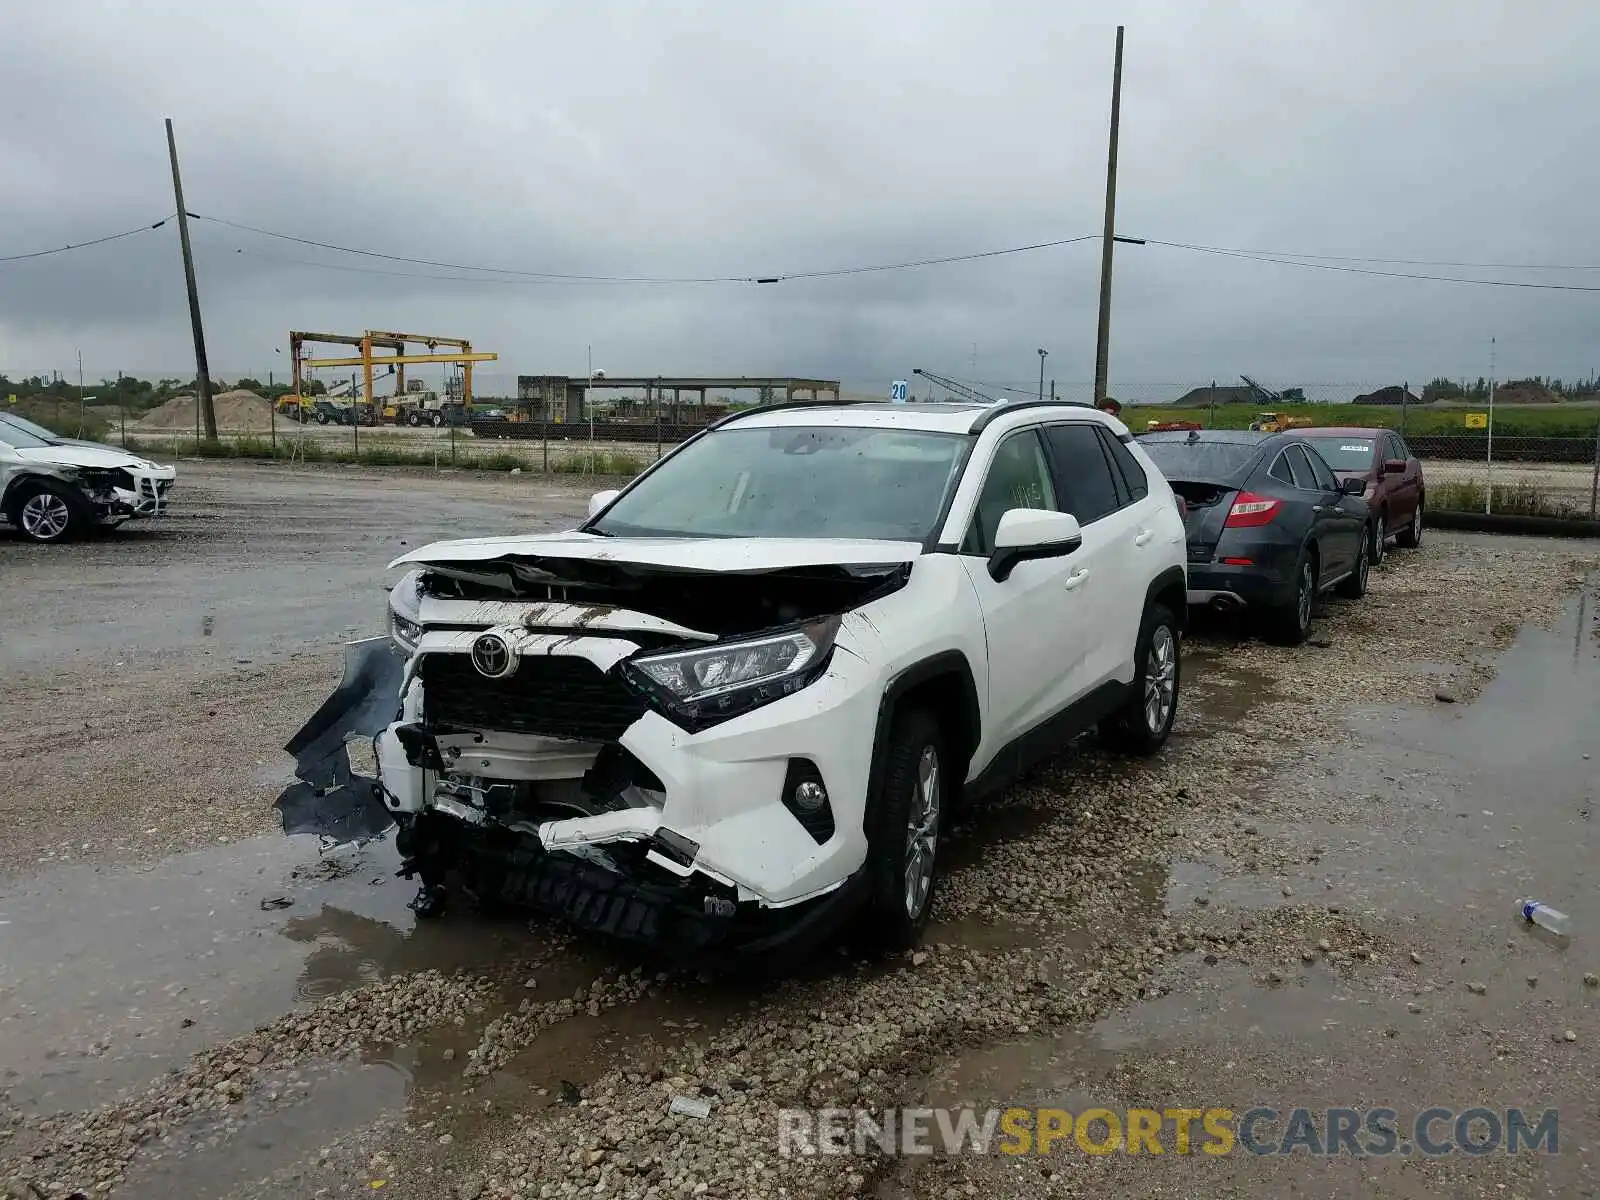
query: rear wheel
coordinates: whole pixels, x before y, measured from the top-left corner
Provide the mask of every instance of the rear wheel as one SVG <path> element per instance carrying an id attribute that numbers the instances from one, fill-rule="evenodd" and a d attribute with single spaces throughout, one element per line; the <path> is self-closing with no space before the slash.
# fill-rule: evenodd
<path id="1" fill-rule="evenodd" d="M 1379 566 L 1385 558 L 1388 524 L 1387 512 L 1380 510 L 1371 531 L 1371 543 L 1370 562 L 1372 566 Z"/>
<path id="2" fill-rule="evenodd" d="M 949 766 L 940 727 L 932 714 L 921 708 L 898 715 L 891 729 L 882 779 L 877 793 L 869 799 L 867 813 L 869 896 L 861 933 L 877 947 L 892 950 L 914 945 L 930 913 L 937 876 L 935 857 L 942 820 Z"/>
<path id="3" fill-rule="evenodd" d="M 1397 538 L 1397 544 L 1403 548 L 1414 549 L 1420 546 L 1423 534 L 1423 501 L 1419 495 L 1410 523 L 1405 531 L 1401 532 Z"/>
<path id="4" fill-rule="evenodd" d="M 1152 604 L 1145 610 L 1136 644 L 1134 681 L 1127 700 L 1103 731 L 1115 747 L 1130 754 L 1151 755 L 1160 750 L 1169 735 L 1176 716 L 1181 680 L 1181 651 L 1176 619 L 1164 605 Z"/>
<path id="5" fill-rule="evenodd" d="M 64 488 L 54 483 L 41 481 L 19 485 L 8 516 L 28 539 L 38 543 L 51 544 L 66 541 L 75 535 L 82 524 L 74 497 Z"/>
<path id="6" fill-rule="evenodd" d="M 1381 542 L 1381 535 L 1378 531 L 1378 526 L 1374 524 L 1363 537 L 1358 554 L 1358 559 L 1351 574 L 1338 585 L 1337 591 L 1340 596 L 1347 599 L 1359 599 L 1366 594 L 1370 570 L 1372 549 L 1375 542 Z"/>
<path id="7" fill-rule="evenodd" d="M 442 426 L 444 422 L 443 414 L 437 412 L 432 415 L 432 425 L 437 428 Z"/>
<path id="8" fill-rule="evenodd" d="M 1316 565 L 1308 551 L 1304 549 L 1296 566 L 1294 596 L 1289 604 L 1271 610 L 1269 616 L 1269 634 L 1274 641 L 1286 645 L 1299 645 L 1307 639 L 1310 633 L 1311 615 L 1316 593 Z"/>

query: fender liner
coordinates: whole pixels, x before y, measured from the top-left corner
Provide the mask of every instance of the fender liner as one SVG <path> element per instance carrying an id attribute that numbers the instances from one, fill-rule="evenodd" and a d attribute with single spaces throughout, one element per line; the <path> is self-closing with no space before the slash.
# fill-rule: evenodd
<path id="1" fill-rule="evenodd" d="M 1173 615 L 1179 627 L 1179 633 L 1186 631 L 1188 623 L 1187 584 L 1187 575 L 1184 567 L 1174 566 L 1168 568 L 1155 577 L 1147 589 L 1145 604 L 1147 608 L 1160 593 L 1170 590 L 1175 590 L 1185 598 L 1175 608 Z"/>
<path id="2" fill-rule="evenodd" d="M 961 693 L 961 715 L 968 725 L 966 750 L 969 754 L 981 741 L 981 710 L 970 666 L 964 654 L 956 650 L 947 650 L 935 654 L 908 667 L 891 679 L 881 700 L 874 734 L 872 757 L 868 779 L 867 802 L 878 793 L 886 767 L 887 735 L 900 702 L 910 692 L 923 684 L 947 678 L 954 678 Z"/>

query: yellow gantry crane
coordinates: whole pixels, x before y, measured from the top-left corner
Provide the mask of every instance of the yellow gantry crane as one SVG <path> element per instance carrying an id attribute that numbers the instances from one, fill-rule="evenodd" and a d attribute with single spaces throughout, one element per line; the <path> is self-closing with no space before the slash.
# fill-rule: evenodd
<path id="1" fill-rule="evenodd" d="M 489 352 L 474 352 L 469 340 L 444 336 L 368 330 L 359 336 L 299 331 L 289 332 L 294 394 L 301 395 L 303 370 L 328 367 L 362 367 L 365 400 L 376 407 L 373 391 L 374 366 L 395 373 L 397 402 L 406 394 L 405 367 L 409 365 L 442 364 L 460 364 L 463 369 L 462 406 L 470 413 L 472 398 L 472 372 L 474 363 L 496 361 L 499 355 Z M 302 355 L 306 344 L 327 344 L 349 346 L 359 349 L 359 356 L 313 359 Z M 427 353 L 407 353 L 409 346 L 425 346 Z M 454 352 L 439 353 L 440 346 L 456 348 Z M 389 351 L 376 356 L 373 351 Z"/>

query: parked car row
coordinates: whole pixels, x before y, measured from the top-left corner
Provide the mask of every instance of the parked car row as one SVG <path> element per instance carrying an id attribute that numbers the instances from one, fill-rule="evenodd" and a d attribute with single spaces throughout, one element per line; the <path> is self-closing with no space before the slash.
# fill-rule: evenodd
<path id="1" fill-rule="evenodd" d="M 1382 561 L 1390 541 L 1413 549 L 1421 542 L 1425 496 L 1421 465 L 1398 434 L 1382 429 L 1316 428 L 1277 433 L 1195 429 L 1146 433 L 1138 440 L 1166 476 L 1184 506 L 1190 603 L 1222 610 L 1248 610 L 1274 639 L 1294 645 L 1308 638 L 1316 596 L 1333 590 L 1350 599 L 1365 595 L 1370 567 Z"/>
<path id="2" fill-rule="evenodd" d="M 31 542 L 60 543 L 94 528 L 114 529 L 130 519 L 160 516 L 165 514 L 176 472 L 173 466 L 153 464 L 118 447 L 60 437 L 44 427 L 13 413 L 0 412 L 0 516 Z"/>

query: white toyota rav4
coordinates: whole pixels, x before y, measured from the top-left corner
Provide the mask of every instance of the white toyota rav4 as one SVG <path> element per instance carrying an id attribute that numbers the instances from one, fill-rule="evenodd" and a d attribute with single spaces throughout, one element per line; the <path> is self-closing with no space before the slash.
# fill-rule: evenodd
<path id="1" fill-rule="evenodd" d="M 683 444 L 621 491 L 594 496 L 588 521 L 574 532 L 436 542 L 395 562 L 410 571 L 390 592 L 389 641 L 354 648 L 346 681 L 291 744 L 302 779 L 279 800 L 286 830 L 359 839 L 397 824 L 403 875 L 421 877 L 418 913 L 437 914 L 456 888 L 480 901 L 546 909 L 585 927 L 679 951 L 780 949 L 830 936 L 848 918 L 885 944 L 909 944 L 926 920 L 938 875 L 938 840 L 954 803 L 980 800 L 1093 725 L 1130 752 L 1151 753 L 1164 744 L 1175 717 L 1186 595 L 1184 526 L 1172 491 L 1120 421 L 1087 406 L 1029 403 L 780 405 L 734 414 Z M 374 738 L 376 778 L 353 774 L 343 744 L 352 732 Z"/>

